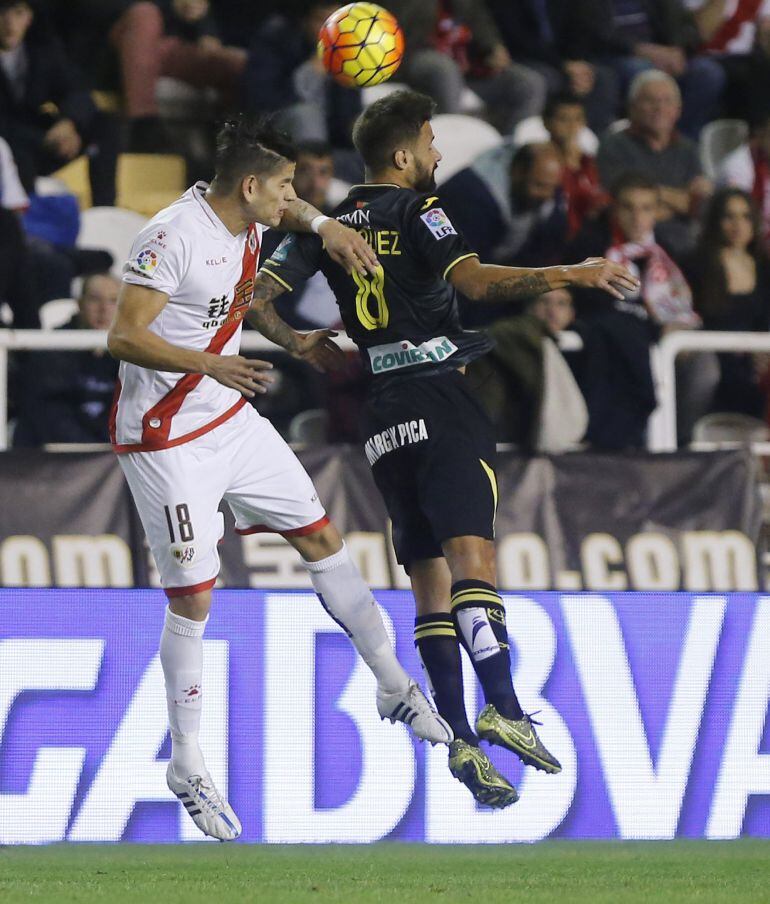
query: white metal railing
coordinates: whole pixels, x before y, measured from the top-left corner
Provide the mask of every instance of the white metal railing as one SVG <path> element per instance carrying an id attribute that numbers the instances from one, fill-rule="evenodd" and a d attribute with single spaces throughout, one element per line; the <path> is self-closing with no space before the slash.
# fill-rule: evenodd
<path id="1" fill-rule="evenodd" d="M 652 451 L 674 451 L 677 447 L 676 410 L 676 381 L 675 364 L 677 356 L 684 352 L 702 351 L 725 352 L 770 352 L 770 333 L 683 331 L 668 333 L 652 351 L 653 371 L 656 377 L 658 406 L 650 419 L 648 427 L 648 448 Z M 49 331 L 0 329 L 0 450 L 7 449 L 7 415 L 8 353 L 14 351 L 74 351 L 106 349 L 107 332 L 84 330 L 61 330 Z M 244 331 L 241 340 L 241 350 L 248 352 L 275 351 L 280 348 L 255 331 Z M 583 346 L 579 334 L 564 331 L 558 339 L 562 350 L 578 350 Z M 354 351 L 358 347 L 342 332 L 335 341 L 346 351 Z"/>
<path id="2" fill-rule="evenodd" d="M 770 352 L 770 333 L 738 332 L 714 332 L 695 330 L 681 330 L 667 334 L 652 351 L 653 372 L 656 379 L 658 406 L 648 422 L 648 449 L 655 452 L 675 451 L 677 447 L 676 399 L 676 375 L 675 368 L 677 356 L 685 352 Z"/>
<path id="3" fill-rule="evenodd" d="M 8 448 L 7 422 L 8 356 L 11 351 L 76 351 L 106 349 L 107 333 L 103 331 L 79 330 L 57 330 L 53 331 L 31 330 L 0 330 L 0 451 Z M 241 340 L 241 350 L 249 352 L 276 351 L 280 348 L 255 331 L 244 331 Z M 346 335 L 342 334 L 335 340 L 344 351 L 357 350 L 355 345 Z"/>

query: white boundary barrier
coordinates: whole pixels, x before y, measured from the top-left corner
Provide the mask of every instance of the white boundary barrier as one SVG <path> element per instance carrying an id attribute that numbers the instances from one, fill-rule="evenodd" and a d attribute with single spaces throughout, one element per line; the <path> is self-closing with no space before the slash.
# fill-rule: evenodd
<path id="1" fill-rule="evenodd" d="M 724 352 L 770 352 L 770 333 L 685 331 L 669 333 L 652 351 L 653 371 L 655 375 L 658 406 L 650 418 L 648 428 L 648 449 L 659 452 L 675 451 L 677 447 L 676 416 L 676 385 L 675 364 L 677 356 L 685 352 L 703 351 Z M 0 329 L 0 451 L 7 448 L 8 353 L 14 351 L 76 351 L 106 348 L 107 332 L 84 330 L 63 330 L 49 331 Z M 241 350 L 246 352 L 277 351 L 281 349 L 255 331 L 244 331 L 241 341 Z M 575 332 L 565 332 L 560 335 L 560 347 L 564 350 L 578 350 L 583 346 L 580 337 Z M 342 332 L 335 341 L 346 351 L 354 351 L 358 347 Z"/>
<path id="2" fill-rule="evenodd" d="M 60 330 L 50 331 L 28 330 L 0 330 L 0 451 L 8 449 L 8 398 L 8 354 L 13 351 L 78 351 L 100 349 L 106 349 L 107 335 L 106 331 L 78 330 Z M 272 351 L 282 351 L 280 348 L 255 331 L 243 332 L 241 340 L 241 351 L 249 352 Z M 342 333 L 335 341 L 346 351 L 357 350 L 355 344 Z"/>
<path id="3" fill-rule="evenodd" d="M 655 376 L 658 406 L 651 416 L 648 425 L 648 447 L 650 451 L 661 452 L 675 451 L 677 447 L 676 404 L 676 382 L 675 365 L 677 356 L 686 352 L 731 352 L 770 353 L 770 333 L 738 332 L 716 332 L 683 330 L 667 334 L 652 351 L 653 372 Z"/>

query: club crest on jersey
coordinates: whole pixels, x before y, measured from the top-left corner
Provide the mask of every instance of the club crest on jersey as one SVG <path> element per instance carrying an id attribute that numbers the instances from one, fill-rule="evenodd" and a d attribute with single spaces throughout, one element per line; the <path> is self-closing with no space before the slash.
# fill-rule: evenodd
<path id="1" fill-rule="evenodd" d="M 171 547 L 172 555 L 178 564 L 184 568 L 188 568 L 192 566 L 194 562 L 196 551 L 193 545 L 186 544 L 184 545 L 175 545 Z"/>
<path id="2" fill-rule="evenodd" d="M 133 270 L 141 275 L 149 277 L 153 276 L 162 259 L 162 254 L 150 248 L 144 248 L 136 257 L 132 267 Z"/>
<path id="3" fill-rule="evenodd" d="M 437 241 L 449 235 L 455 235 L 457 234 L 449 218 L 442 208 L 437 207 L 420 216 L 420 218 L 428 228 Z"/>

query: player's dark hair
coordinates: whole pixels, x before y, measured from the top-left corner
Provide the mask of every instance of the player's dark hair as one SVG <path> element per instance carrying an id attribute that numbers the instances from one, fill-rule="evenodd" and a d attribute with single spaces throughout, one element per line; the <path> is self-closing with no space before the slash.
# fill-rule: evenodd
<path id="1" fill-rule="evenodd" d="M 414 91 L 403 89 L 381 98 L 365 109 L 356 122 L 353 131 L 353 141 L 369 172 L 375 173 L 380 172 L 392 165 L 394 153 L 399 149 L 416 141 L 425 122 L 430 121 L 435 112 L 436 104 L 430 97 Z"/>
<path id="2" fill-rule="evenodd" d="M 619 176 L 611 185 L 610 192 L 612 198 L 617 201 L 624 192 L 634 190 L 645 190 L 658 193 L 658 186 L 654 181 L 644 174 L 639 172 L 627 171 Z"/>
<path id="3" fill-rule="evenodd" d="M 249 175 L 265 175 L 289 161 L 296 162 L 296 149 L 289 136 L 277 128 L 270 117 L 241 114 L 222 125 L 216 139 L 215 170 L 217 181 L 226 192 L 232 190 L 239 181 Z"/>
<path id="4" fill-rule="evenodd" d="M 296 155 L 297 159 L 301 156 L 309 156 L 317 159 L 331 157 L 333 150 L 331 144 L 325 141 L 317 139 L 313 140 L 309 139 L 297 143 L 296 148 Z"/>
<path id="5" fill-rule="evenodd" d="M 561 106 L 578 106 L 585 111 L 585 105 L 581 98 L 576 95 L 565 91 L 550 94 L 545 105 L 542 116 L 544 121 L 552 117 Z"/>

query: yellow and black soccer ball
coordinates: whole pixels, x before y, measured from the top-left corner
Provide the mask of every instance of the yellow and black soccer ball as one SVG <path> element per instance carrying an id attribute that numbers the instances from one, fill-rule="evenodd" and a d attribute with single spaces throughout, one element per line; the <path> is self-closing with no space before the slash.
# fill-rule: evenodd
<path id="1" fill-rule="evenodd" d="M 395 17 L 385 9 L 373 3 L 365 2 L 356 2 L 338 9 L 326 20 L 319 33 L 318 53 L 326 70 L 340 83 L 348 87 L 364 87 L 376 85 L 389 79 L 398 69 L 404 53 L 404 40 L 403 33 Z"/>

